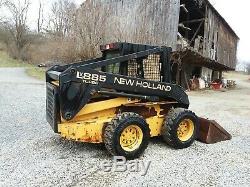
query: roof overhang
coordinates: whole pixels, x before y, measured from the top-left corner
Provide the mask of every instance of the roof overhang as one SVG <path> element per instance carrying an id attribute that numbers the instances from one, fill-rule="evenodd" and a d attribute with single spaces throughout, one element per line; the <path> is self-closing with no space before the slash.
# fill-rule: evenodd
<path id="1" fill-rule="evenodd" d="M 235 68 L 229 67 L 216 61 L 209 58 L 207 58 L 203 56 L 199 53 L 191 48 L 186 48 L 180 51 L 177 51 L 173 52 L 174 57 L 176 55 L 177 55 L 182 58 L 181 59 L 182 63 L 187 64 L 194 65 L 200 67 L 206 67 L 210 69 L 212 69 L 216 71 L 235 71 Z"/>

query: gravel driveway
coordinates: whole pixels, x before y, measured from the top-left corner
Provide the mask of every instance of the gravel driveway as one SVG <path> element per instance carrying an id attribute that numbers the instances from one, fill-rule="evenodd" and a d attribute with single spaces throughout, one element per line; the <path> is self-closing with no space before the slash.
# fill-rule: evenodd
<path id="1" fill-rule="evenodd" d="M 250 186 L 250 83 L 240 77 L 238 88 L 235 90 L 224 92 L 219 92 L 207 91 L 190 93 L 191 109 L 199 115 L 215 119 L 233 135 L 233 140 L 212 145 L 208 145 L 197 142 L 190 148 L 183 150 L 174 150 L 165 145 L 160 139 L 153 139 L 145 153 L 138 161 L 144 162 L 151 161 L 152 163 L 146 176 L 141 176 L 141 172 L 105 172 L 99 169 L 100 164 L 104 161 L 110 161 L 111 159 L 103 145 L 98 145 L 75 143 L 62 140 L 55 134 L 51 130 L 45 119 L 45 84 L 26 76 L 23 68 L 0 68 L 0 155 L 0 186 L 110 186 L 163 186 Z"/>

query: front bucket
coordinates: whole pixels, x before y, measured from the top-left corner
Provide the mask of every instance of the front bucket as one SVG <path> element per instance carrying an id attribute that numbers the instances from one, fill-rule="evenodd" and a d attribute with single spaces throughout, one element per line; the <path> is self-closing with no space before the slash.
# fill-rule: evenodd
<path id="1" fill-rule="evenodd" d="M 215 121 L 214 120 L 210 120 L 202 118 L 199 118 L 200 122 L 200 128 L 198 136 L 198 140 L 204 143 L 211 144 L 212 144 L 223 141 L 230 140 L 232 139 L 232 136 L 222 127 Z"/>

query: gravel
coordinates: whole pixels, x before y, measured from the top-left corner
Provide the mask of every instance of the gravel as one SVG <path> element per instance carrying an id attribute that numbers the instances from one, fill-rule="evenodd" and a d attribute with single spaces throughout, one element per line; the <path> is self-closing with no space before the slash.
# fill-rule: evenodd
<path id="1" fill-rule="evenodd" d="M 120 186 L 224 186 L 250 186 L 250 109 L 249 105 L 250 101 L 250 83 L 242 80 L 238 80 L 239 85 L 237 89 L 225 92 L 221 92 L 207 91 L 190 93 L 191 109 L 201 116 L 205 116 L 216 120 L 232 134 L 233 138 L 231 141 L 222 142 L 212 145 L 208 145 L 197 142 L 189 148 L 182 150 L 174 150 L 165 145 L 161 138 L 152 139 L 148 148 L 143 156 L 137 160 L 143 162 L 152 161 L 147 176 L 141 176 L 141 172 L 105 172 L 100 169 L 100 165 L 105 161 L 111 161 L 112 158 L 109 156 L 103 145 L 96 145 L 71 142 L 63 140 L 57 135 L 53 133 L 45 119 L 45 84 L 29 77 L 25 75 L 24 69 L 20 68 L 0 68 L 0 145 L 0 186 Z"/>

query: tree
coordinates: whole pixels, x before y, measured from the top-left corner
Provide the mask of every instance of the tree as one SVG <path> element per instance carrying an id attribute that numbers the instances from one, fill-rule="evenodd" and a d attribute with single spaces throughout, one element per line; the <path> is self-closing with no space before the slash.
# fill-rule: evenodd
<path id="1" fill-rule="evenodd" d="M 109 25 L 106 23 L 111 21 L 109 7 L 103 7 L 91 1 L 85 1 L 85 2 L 78 11 L 76 21 L 74 33 L 76 35 L 78 47 L 82 58 L 92 58 L 98 55 L 99 49 L 100 44 L 101 44 L 105 43 L 106 35 L 105 31 L 107 30 L 106 26 Z M 111 34 L 116 34 L 112 28 L 109 29 L 112 30 Z"/>
<path id="2" fill-rule="evenodd" d="M 246 69 L 248 74 L 250 75 L 250 63 L 249 63 L 245 65 Z"/>
<path id="3" fill-rule="evenodd" d="M 237 65 L 237 71 L 240 71 L 250 74 L 250 61 L 239 61 Z"/>
<path id="4" fill-rule="evenodd" d="M 25 47 L 30 43 L 30 39 L 28 34 L 27 19 L 27 15 L 29 8 L 30 4 L 29 0 L 25 0 L 22 2 L 19 0 L 17 2 L 11 1 L 9 0 L 4 3 L 5 7 L 6 7 L 10 14 L 10 17 L 5 24 L 5 25 L 10 33 L 11 36 L 14 43 L 14 50 L 17 53 L 12 56 L 19 59 L 24 59 L 24 54 L 22 53 Z"/>
<path id="5" fill-rule="evenodd" d="M 39 8 L 38 12 L 37 27 L 37 32 L 40 33 L 42 29 L 44 21 L 43 12 L 43 6 L 40 0 L 39 2 Z"/>
<path id="6" fill-rule="evenodd" d="M 0 0 L 0 7 L 4 4 L 4 0 Z"/>
<path id="7" fill-rule="evenodd" d="M 64 37 L 70 34 L 75 22 L 75 18 L 76 10 L 77 10 L 76 5 L 68 0 L 58 0 L 52 4 L 51 15 L 50 17 L 47 31 L 63 38 Z"/>
<path id="8" fill-rule="evenodd" d="M 5 0 L 0 0 L 0 9 L 1 9 L 5 2 Z M 3 20 L 3 17 L 0 16 L 0 24 Z"/>

